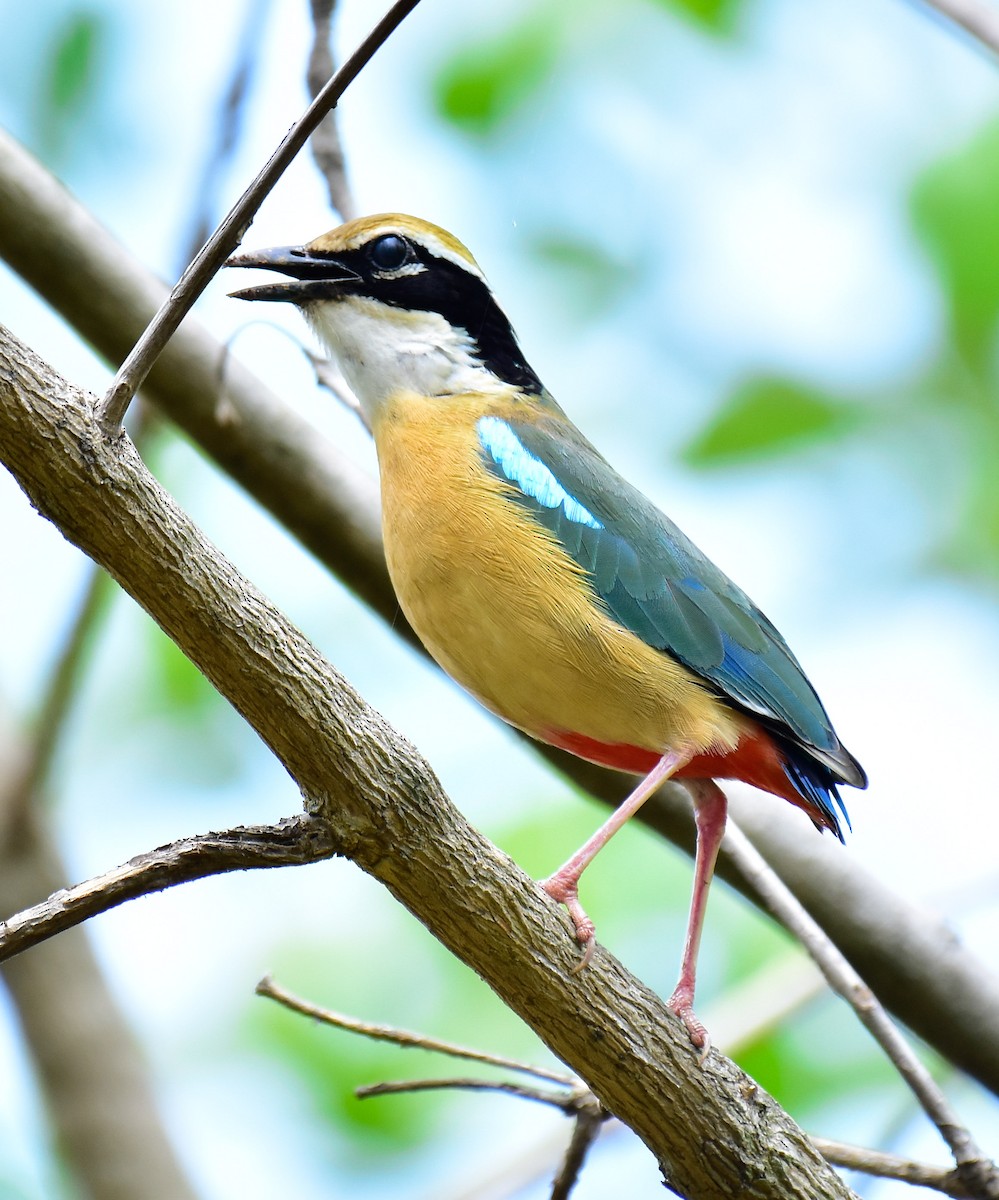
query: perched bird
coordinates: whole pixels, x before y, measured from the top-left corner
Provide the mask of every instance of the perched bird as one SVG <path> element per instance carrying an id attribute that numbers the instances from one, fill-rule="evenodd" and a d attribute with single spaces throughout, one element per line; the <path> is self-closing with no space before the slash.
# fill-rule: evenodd
<path id="1" fill-rule="evenodd" d="M 305 245 L 238 254 L 227 265 L 280 271 L 290 280 L 236 291 L 237 299 L 295 303 L 336 361 L 373 432 L 379 461 L 386 560 L 403 612 L 439 665 L 494 713 L 534 738 L 586 759 L 644 777 L 598 832 L 541 886 L 568 909 L 587 961 L 594 945 L 594 927 L 578 900 L 578 878 L 597 852 L 665 779 L 681 780 L 692 798 L 697 834 L 693 895 L 679 981 L 669 1003 L 696 1045 L 707 1048 L 707 1034 L 693 1010 L 697 953 L 708 889 L 725 826 L 727 803 L 716 779 L 739 779 L 802 808 L 815 825 L 840 837 L 846 816 L 836 785 L 867 786 L 864 771 L 838 738 L 821 703 L 778 631 L 742 591 L 703 555 L 665 515 L 615 471 L 566 416 L 525 360 L 512 329 L 470 252 L 448 232 L 414 217 L 387 213 L 351 221 Z"/>

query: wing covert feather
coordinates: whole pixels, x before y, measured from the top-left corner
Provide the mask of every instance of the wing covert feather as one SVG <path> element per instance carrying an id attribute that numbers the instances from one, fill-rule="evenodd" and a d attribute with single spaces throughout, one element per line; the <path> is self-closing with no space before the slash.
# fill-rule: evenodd
<path id="1" fill-rule="evenodd" d="M 477 426 L 485 465 L 514 488 L 514 497 L 559 541 L 566 551 L 588 574 L 596 597 L 614 619 L 652 647 L 670 654 L 738 706 L 770 723 L 852 783 L 860 771 L 837 738 L 819 699 L 781 635 L 741 589 L 731 582 L 656 506 L 618 474 L 571 423 L 545 416 L 538 420 L 482 418 Z"/>

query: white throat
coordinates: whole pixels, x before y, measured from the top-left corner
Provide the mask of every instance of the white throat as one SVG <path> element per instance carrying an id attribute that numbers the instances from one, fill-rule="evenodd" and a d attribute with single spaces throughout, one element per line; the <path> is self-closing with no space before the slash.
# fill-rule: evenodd
<path id="1" fill-rule="evenodd" d="M 402 389 L 428 396 L 456 395 L 471 392 L 508 392 L 512 388 L 489 371 L 474 354 L 474 343 L 464 330 L 453 327 L 439 313 L 400 309 L 367 298 L 348 296 L 340 299 L 315 302 L 303 305 L 303 314 L 336 361 L 371 425 L 388 398 Z"/>

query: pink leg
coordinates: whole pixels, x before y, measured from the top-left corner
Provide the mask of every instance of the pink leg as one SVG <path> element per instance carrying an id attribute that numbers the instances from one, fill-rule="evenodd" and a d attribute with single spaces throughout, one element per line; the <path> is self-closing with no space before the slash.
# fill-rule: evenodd
<path id="1" fill-rule="evenodd" d="M 690 759 L 689 752 L 668 752 L 586 843 L 549 878 L 541 882 L 540 886 L 556 901 L 565 905 L 574 923 L 577 940 L 584 946 L 582 959 L 574 970 L 578 971 L 586 966 L 592 956 L 595 943 L 595 927 L 578 900 L 578 883 L 582 873 L 609 840 L 663 783 Z"/>
<path id="2" fill-rule="evenodd" d="M 709 888 L 725 829 L 727 814 L 727 799 L 721 789 L 711 780 L 684 781 L 693 801 L 697 837 L 693 889 L 680 976 L 668 1006 L 683 1022 L 693 1043 L 705 1056 L 710 1048 L 710 1042 L 706 1029 L 693 1012 L 696 977 L 696 965 Z"/>

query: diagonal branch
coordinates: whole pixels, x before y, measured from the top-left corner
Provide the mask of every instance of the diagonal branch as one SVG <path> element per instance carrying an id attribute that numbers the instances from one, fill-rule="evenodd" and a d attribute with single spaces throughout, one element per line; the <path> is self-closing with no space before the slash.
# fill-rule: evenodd
<path id="1" fill-rule="evenodd" d="M 481 976 L 590 1087 L 608 1109 L 625 1120 L 655 1153 L 670 1185 L 682 1195 L 744 1196 L 748 1176 L 759 1200 L 845 1200 L 851 1193 L 786 1114 L 731 1063 L 716 1053 L 704 1066 L 664 1004 L 604 951 L 598 951 L 588 971 L 574 977 L 575 945 L 558 910 L 531 880 L 467 823 L 445 796 L 428 765 L 207 541 L 146 470 L 127 438 L 104 439 L 89 401 L 6 333 L 0 333 L 0 454 L 37 509 L 120 582 L 270 746 L 302 791 L 307 812 L 328 826 L 338 848 L 386 886 L 440 941 Z"/>
<path id="2" fill-rule="evenodd" d="M 289 1009 L 313 1020 L 378 1041 L 386 1041 L 398 1046 L 420 1049 L 525 1074 L 570 1088 L 576 1081 L 565 1073 L 529 1065 L 508 1057 L 494 1054 L 406 1030 L 359 1020 L 323 1007 L 292 993 L 267 976 L 256 985 L 256 994 L 272 999 Z"/>
<path id="3" fill-rule="evenodd" d="M 219 397 L 219 378 L 226 351 L 190 318 L 181 327 L 149 377 L 145 393 L 316 556 L 389 622 L 396 633 L 413 639 L 398 610 L 385 567 L 380 538 L 377 489 L 373 481 L 235 361 L 226 366 L 226 398 Z M 730 801 L 734 818 L 891 1010 L 945 1057 L 999 1094 L 999 984 L 938 917 L 894 894 L 835 845 L 803 833 L 796 813 L 758 803 L 733 791 Z M 9 136 L 0 131 L 0 254 L 108 358 L 117 362 L 162 300 L 166 288 L 142 269 L 64 188 Z M 688 804 L 682 793 L 665 789 L 647 805 L 639 819 L 687 850 L 694 845 Z M 554 751 L 540 751 L 587 793 L 609 804 L 619 803 L 627 786 L 621 777 Z M 717 872 L 759 903 L 759 898 L 722 854 Z"/>
<path id="4" fill-rule="evenodd" d="M 356 209 L 347 177 L 346 168 L 335 112 L 331 109 L 321 120 L 311 138 L 310 145 L 315 164 L 325 182 L 331 206 L 344 222 L 356 216 Z M 336 73 L 332 50 L 332 26 L 336 0 L 310 0 L 314 35 L 307 68 L 307 82 L 310 94 L 314 98 L 319 95 L 326 83 Z"/>
<path id="5" fill-rule="evenodd" d="M 984 0 L 923 0 L 924 5 L 963 30 L 979 43 L 983 48 L 995 55 L 999 55 L 999 11 L 993 3 L 988 3 Z"/>
<path id="6" fill-rule="evenodd" d="M 320 861 L 340 853 L 339 845 L 328 826 L 307 815 L 285 819 L 275 826 L 240 827 L 226 832 L 192 836 L 142 854 L 79 885 L 61 888 L 43 901 L 22 910 L 0 924 L 0 962 L 130 900 L 186 882 L 232 871 L 299 865 Z"/>

